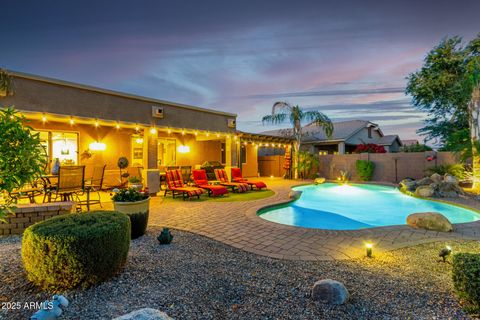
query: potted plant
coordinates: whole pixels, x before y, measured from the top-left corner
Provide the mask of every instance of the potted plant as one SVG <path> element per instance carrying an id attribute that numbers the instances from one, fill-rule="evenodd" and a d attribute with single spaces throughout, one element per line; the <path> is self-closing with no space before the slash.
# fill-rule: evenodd
<path id="1" fill-rule="evenodd" d="M 141 190 L 143 189 L 143 185 L 140 178 L 136 176 L 131 176 L 133 177 L 129 177 L 128 182 L 129 182 L 128 184 L 129 188 L 133 188 L 137 190 Z"/>
<path id="2" fill-rule="evenodd" d="M 114 194 L 112 198 L 115 211 L 123 213 L 129 216 L 131 223 L 131 238 L 134 239 L 140 237 L 145 233 L 148 223 L 150 198 L 148 192 L 144 191 L 140 191 L 134 188 L 130 188 L 126 189 L 114 189 Z"/>
<path id="3" fill-rule="evenodd" d="M 4 97 L 13 94 L 13 88 L 11 76 L 4 70 L 0 68 L 0 97 Z"/>

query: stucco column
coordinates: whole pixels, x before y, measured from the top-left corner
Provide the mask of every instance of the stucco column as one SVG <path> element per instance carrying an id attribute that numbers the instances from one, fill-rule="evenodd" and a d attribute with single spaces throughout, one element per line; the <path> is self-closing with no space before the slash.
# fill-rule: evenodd
<path id="1" fill-rule="evenodd" d="M 155 194 L 160 191 L 160 177 L 158 167 L 158 134 L 156 131 L 153 135 L 148 127 L 144 129 L 143 146 L 143 162 L 145 167 L 144 170 L 144 177 L 145 184 L 148 188 L 150 194 Z"/>
<path id="2" fill-rule="evenodd" d="M 345 142 L 339 142 L 338 147 L 338 154 L 345 154 Z"/>
<path id="3" fill-rule="evenodd" d="M 225 139 L 225 169 L 229 178 L 230 181 L 231 179 L 231 168 L 233 163 L 232 162 L 234 154 L 233 155 L 234 149 L 234 145 L 232 148 L 233 140 L 229 134 Z"/>

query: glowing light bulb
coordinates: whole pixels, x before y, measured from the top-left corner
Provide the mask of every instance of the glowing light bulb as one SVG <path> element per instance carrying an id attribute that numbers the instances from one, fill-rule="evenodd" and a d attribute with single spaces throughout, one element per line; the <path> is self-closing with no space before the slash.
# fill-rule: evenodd
<path id="1" fill-rule="evenodd" d="M 135 128 L 136 131 L 139 131 L 140 129 L 138 125 L 136 125 Z"/>
<path id="2" fill-rule="evenodd" d="M 155 135 L 157 133 L 157 129 L 153 127 L 150 129 L 150 133 L 153 135 Z"/>
<path id="3" fill-rule="evenodd" d="M 72 117 L 69 121 L 70 125 L 73 125 L 75 122 L 73 118 Z"/>
<path id="4" fill-rule="evenodd" d="M 120 129 L 120 124 L 119 123 L 115 123 L 117 124 L 115 125 L 116 129 Z"/>
<path id="5" fill-rule="evenodd" d="M 97 127 L 99 127 L 99 123 L 97 119 L 95 122 L 95 127 L 99 128 Z"/>
<path id="6" fill-rule="evenodd" d="M 181 133 L 183 135 L 185 135 L 185 131 L 183 129 Z"/>
<path id="7" fill-rule="evenodd" d="M 41 119 L 44 124 L 47 120 L 46 116 L 44 114 Z"/>
<path id="8" fill-rule="evenodd" d="M 168 131 L 168 134 L 171 134 L 172 130 L 171 132 L 171 129 L 168 129 L 167 133 Z"/>

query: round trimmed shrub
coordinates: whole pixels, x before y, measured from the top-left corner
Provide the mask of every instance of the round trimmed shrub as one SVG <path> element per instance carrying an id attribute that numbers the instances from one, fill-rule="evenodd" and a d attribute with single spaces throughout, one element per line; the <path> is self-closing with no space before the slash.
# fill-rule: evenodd
<path id="1" fill-rule="evenodd" d="M 28 279 L 36 285 L 45 290 L 59 291 L 80 286 L 87 287 L 103 281 L 116 274 L 124 265 L 127 259 L 130 242 L 130 219 L 124 214 L 113 211 L 97 211 L 89 213 L 71 214 L 58 216 L 32 225 L 25 230 L 22 242 L 22 258 Z"/>

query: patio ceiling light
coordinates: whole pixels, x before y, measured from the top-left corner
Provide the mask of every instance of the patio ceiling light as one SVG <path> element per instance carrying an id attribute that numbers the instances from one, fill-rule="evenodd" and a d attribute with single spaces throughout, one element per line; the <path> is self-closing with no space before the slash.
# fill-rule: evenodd
<path id="1" fill-rule="evenodd" d="M 150 130 L 150 133 L 153 135 L 157 134 L 157 129 L 154 127 L 153 126 Z"/>
<path id="2" fill-rule="evenodd" d="M 106 144 L 101 142 L 95 141 L 97 142 L 90 143 L 89 148 L 89 150 L 94 151 L 102 151 L 106 150 Z"/>
<path id="3" fill-rule="evenodd" d="M 180 145 L 177 149 L 179 153 L 189 153 L 190 151 L 190 147 L 186 145 Z"/>

